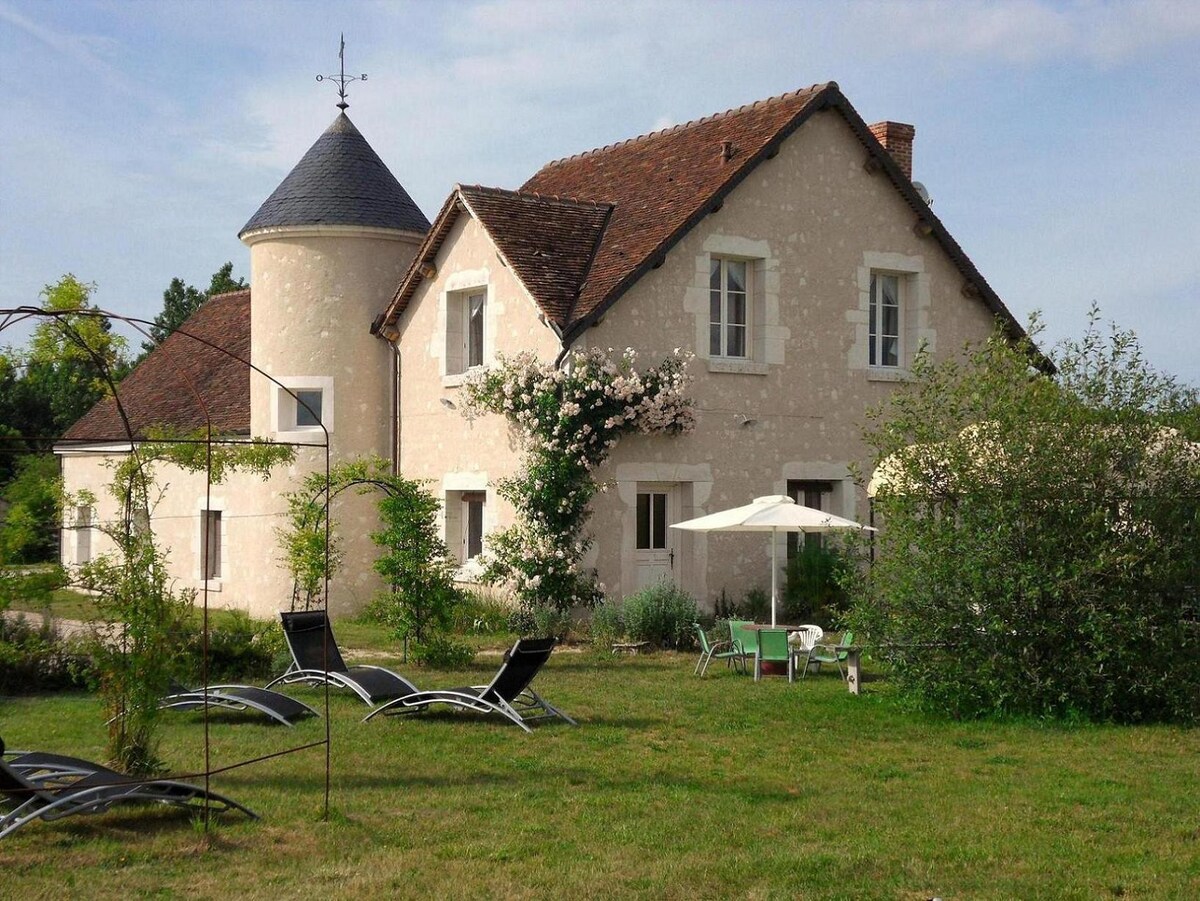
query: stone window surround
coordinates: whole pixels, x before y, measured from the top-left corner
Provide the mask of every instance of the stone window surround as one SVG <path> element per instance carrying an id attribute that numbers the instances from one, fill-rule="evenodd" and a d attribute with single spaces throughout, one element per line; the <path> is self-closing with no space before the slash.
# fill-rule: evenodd
<path id="1" fill-rule="evenodd" d="M 827 461 L 793 461 L 782 464 L 781 477 L 775 482 L 773 494 L 787 496 L 789 482 L 825 482 L 832 485 L 828 513 L 848 519 L 856 520 L 857 493 L 849 462 Z M 787 533 L 781 533 L 777 538 L 777 560 L 787 561 Z M 768 545 L 764 553 L 769 573 L 771 551 Z"/>
<path id="2" fill-rule="evenodd" d="M 858 305 L 846 313 L 846 320 L 855 326 L 855 339 L 848 352 L 848 369 L 865 371 L 870 381 L 905 381 L 911 377 L 909 367 L 914 355 L 922 345 L 931 352 L 936 350 L 936 330 L 929 326 L 930 294 L 930 278 L 925 270 L 923 257 L 880 251 L 864 251 L 862 263 L 857 269 Z M 872 273 L 896 275 L 901 277 L 899 366 L 891 367 L 869 365 L 869 324 L 870 286 Z"/>
<path id="3" fill-rule="evenodd" d="M 768 241 L 717 233 L 710 235 L 704 241 L 701 254 L 696 254 L 694 280 L 685 292 L 685 310 L 693 314 L 695 322 L 695 344 L 698 357 L 704 360 L 710 373 L 724 373 L 766 375 L 771 366 L 784 364 L 789 330 L 780 324 L 779 260 L 773 256 Z M 709 352 L 710 300 L 710 270 L 712 257 L 745 260 L 748 264 L 749 293 L 748 302 L 749 335 L 748 340 L 748 359 L 711 356 Z"/>
<path id="4" fill-rule="evenodd" d="M 202 590 L 205 583 L 202 568 L 203 557 L 204 521 L 203 512 L 209 511 L 222 513 L 220 541 L 220 550 L 221 576 L 207 580 L 209 592 L 220 592 L 224 581 L 228 579 L 231 571 L 229 553 L 229 524 L 224 514 L 226 510 L 226 500 L 222 497 L 211 497 L 206 500 L 202 495 L 196 501 L 196 527 L 194 531 L 192 544 L 195 562 L 193 572 L 197 590 Z"/>
<path id="5" fill-rule="evenodd" d="M 297 392 L 301 390 L 320 390 L 322 394 L 321 405 L 321 419 L 326 431 L 332 436 L 335 426 L 334 379 L 327 376 L 277 376 L 271 386 L 271 404 L 270 419 L 274 438 L 279 441 L 303 443 L 310 443 L 314 440 L 323 441 L 325 433 L 319 426 L 296 427 L 294 408 L 297 401 L 284 388 Z"/>

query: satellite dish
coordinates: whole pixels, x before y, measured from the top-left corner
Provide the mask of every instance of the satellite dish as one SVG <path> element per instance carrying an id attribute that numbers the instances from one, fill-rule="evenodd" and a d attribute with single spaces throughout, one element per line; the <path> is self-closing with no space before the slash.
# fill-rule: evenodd
<path id="1" fill-rule="evenodd" d="M 920 181 L 914 181 L 913 185 L 917 193 L 925 204 L 931 207 L 932 205 L 932 200 L 926 187 Z"/>

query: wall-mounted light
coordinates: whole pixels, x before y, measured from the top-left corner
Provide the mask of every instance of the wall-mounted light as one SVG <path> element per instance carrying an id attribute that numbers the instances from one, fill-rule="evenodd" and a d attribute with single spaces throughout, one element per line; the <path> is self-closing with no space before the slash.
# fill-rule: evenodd
<path id="1" fill-rule="evenodd" d="M 751 417 L 744 414 L 738 414 L 735 419 L 740 427 L 750 427 L 758 423 L 757 418 Z"/>
<path id="2" fill-rule="evenodd" d="M 447 409 L 451 410 L 456 409 L 456 405 L 453 400 L 447 397 L 441 397 L 440 400 L 441 405 Z"/>
<path id="3" fill-rule="evenodd" d="M 438 273 L 436 267 L 432 262 L 424 261 L 419 266 L 419 274 L 426 279 L 434 279 Z"/>

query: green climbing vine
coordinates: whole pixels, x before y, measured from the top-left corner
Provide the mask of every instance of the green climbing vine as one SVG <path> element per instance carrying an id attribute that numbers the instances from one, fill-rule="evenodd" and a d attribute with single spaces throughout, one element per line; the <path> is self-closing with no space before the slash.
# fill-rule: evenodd
<path id="1" fill-rule="evenodd" d="M 524 609 L 554 608 L 561 610 L 594 605 L 603 594 L 595 573 L 581 564 L 593 540 L 585 531 L 590 502 L 600 488 L 594 474 L 624 434 L 677 435 L 694 428 L 693 402 L 686 396 L 688 355 L 678 351 L 660 365 L 638 372 L 636 352 L 629 348 L 614 360 L 611 350 L 591 349 L 570 354 L 562 367 L 538 360 L 531 352 L 500 360 L 498 365 L 469 377 L 465 385 L 468 416 L 490 413 L 506 416 L 519 437 L 525 453 L 521 471 L 499 483 L 498 492 L 516 508 L 518 519 L 513 526 L 491 533 L 483 560 L 483 579 L 508 586 Z"/>

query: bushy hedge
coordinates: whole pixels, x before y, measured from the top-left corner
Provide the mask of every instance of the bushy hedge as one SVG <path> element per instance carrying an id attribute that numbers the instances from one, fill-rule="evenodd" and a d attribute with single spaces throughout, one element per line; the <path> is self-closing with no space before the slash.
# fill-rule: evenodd
<path id="1" fill-rule="evenodd" d="M 208 640 L 208 682 L 266 679 L 277 674 L 290 663 L 282 630 L 278 622 L 257 620 L 240 611 L 228 611 L 211 617 Z M 187 680 L 195 681 L 201 677 L 204 645 L 200 621 L 198 617 L 188 623 L 185 641 L 187 671 L 183 674 Z"/>
<path id="2" fill-rule="evenodd" d="M 18 615 L 8 618 L 0 618 L 0 695 L 29 694 L 49 691 L 83 689 L 88 686 L 91 668 L 90 660 L 77 643 L 63 639 L 48 620 L 37 626 Z"/>
<path id="3" fill-rule="evenodd" d="M 1034 348 L 995 337 L 963 362 L 916 362 L 913 385 L 897 393 L 868 437 L 887 476 L 878 480 L 876 558 L 856 596 L 855 626 L 887 661 L 902 691 L 925 707 L 957 716 L 1006 715 L 1072 717 L 1126 722 L 1200 719 L 1200 503 L 1200 444 L 1196 444 L 1196 394 L 1147 369 L 1130 334 L 1100 336 L 1093 323 L 1083 341 L 1057 349 L 1055 377 L 1031 372 Z"/>
<path id="4" fill-rule="evenodd" d="M 626 597 L 621 606 L 621 616 L 626 633 L 631 641 L 646 641 L 664 648 L 686 648 L 692 645 L 694 637 L 693 624 L 697 622 L 699 615 L 694 599 L 679 588 L 667 582 L 663 582 Z"/>

